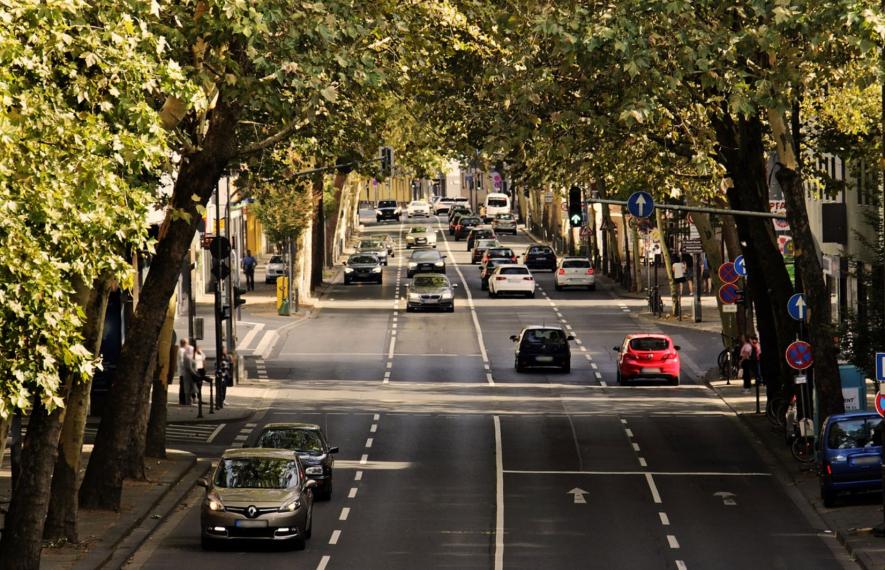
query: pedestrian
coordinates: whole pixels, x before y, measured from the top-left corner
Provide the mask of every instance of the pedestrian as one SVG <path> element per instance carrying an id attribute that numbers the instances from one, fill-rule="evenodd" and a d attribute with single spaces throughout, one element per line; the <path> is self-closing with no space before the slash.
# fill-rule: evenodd
<path id="1" fill-rule="evenodd" d="M 186 338 L 179 340 L 179 346 L 177 363 L 178 375 L 180 380 L 179 389 L 179 405 L 188 405 L 190 400 L 189 398 L 190 392 L 186 387 L 189 380 L 190 376 L 187 370 L 189 357 L 192 355 L 192 348 Z"/>
<path id="2" fill-rule="evenodd" d="M 743 393 L 749 393 L 753 379 L 757 378 L 758 366 L 757 350 L 754 346 L 754 336 L 742 336 L 742 343 L 739 360 L 742 372 L 743 382 Z"/>
<path id="3" fill-rule="evenodd" d="M 223 409 L 226 397 L 226 388 L 233 385 L 233 380 L 232 376 L 233 368 L 233 361 L 231 356 L 228 351 L 226 346 L 222 348 L 222 355 L 217 364 L 219 367 L 219 373 L 216 374 L 216 409 Z"/>
<path id="4" fill-rule="evenodd" d="M 709 262 L 705 254 L 703 257 L 702 282 L 703 290 L 702 290 L 704 294 L 710 294 L 712 291 L 712 282 L 710 272 Z"/>
<path id="5" fill-rule="evenodd" d="M 196 372 L 192 397 L 197 399 L 197 401 L 201 401 L 201 395 L 202 385 L 206 378 L 205 363 L 206 358 L 204 353 L 201 348 L 195 346 L 194 353 L 194 360 Z"/>
<path id="6" fill-rule="evenodd" d="M 243 259 L 241 265 L 246 276 L 247 291 L 254 291 L 255 287 L 254 273 L 257 262 L 256 258 L 252 256 L 251 250 L 247 250 L 246 255 Z"/>
<path id="7" fill-rule="evenodd" d="M 689 295 L 694 295 L 694 275 L 693 256 L 683 249 L 681 253 L 681 260 L 684 266 L 686 279 L 688 285 Z"/>
<path id="8" fill-rule="evenodd" d="M 184 346 L 183 355 L 181 362 L 181 389 L 184 395 L 184 405 L 191 406 L 193 404 L 195 389 L 194 385 L 196 380 L 197 374 L 196 364 L 194 358 L 193 346 Z"/>

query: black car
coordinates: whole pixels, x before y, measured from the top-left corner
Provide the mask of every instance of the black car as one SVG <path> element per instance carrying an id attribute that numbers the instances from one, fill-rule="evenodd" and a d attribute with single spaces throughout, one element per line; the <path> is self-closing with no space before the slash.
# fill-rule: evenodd
<path id="1" fill-rule="evenodd" d="M 482 266 L 480 275 L 481 281 L 481 290 L 487 291 L 489 286 L 489 279 L 495 268 L 499 265 L 503 265 L 512 264 L 512 261 L 508 258 L 494 258 L 494 257 L 486 260 Z"/>
<path id="2" fill-rule="evenodd" d="M 392 220 L 399 221 L 401 213 L 398 205 L 395 200 L 380 200 L 376 209 L 376 221 L 379 222 L 386 220 Z"/>
<path id="3" fill-rule="evenodd" d="M 454 289 L 458 284 L 451 284 L 447 276 L 434 273 L 418 273 L 406 285 L 408 290 L 406 311 L 411 312 L 417 310 L 443 310 L 449 312 L 454 312 Z"/>
<path id="4" fill-rule="evenodd" d="M 549 246 L 535 245 L 531 245 L 526 251 L 523 256 L 523 263 L 532 270 L 541 270 L 546 269 L 552 272 L 556 270 L 557 266 L 557 258 L 555 253 Z"/>
<path id="5" fill-rule="evenodd" d="M 464 216 L 472 216 L 473 214 L 471 210 L 467 208 L 457 208 L 452 210 L 453 214 L 450 214 L 449 219 L 449 235 L 454 235 L 456 226 L 460 218 Z"/>
<path id="6" fill-rule="evenodd" d="M 515 367 L 517 372 L 522 372 L 529 367 L 559 367 L 564 374 L 570 372 L 570 360 L 571 356 L 569 342 L 575 338 L 571 335 L 567 335 L 561 327 L 538 326 L 528 326 L 520 334 L 510 336 L 511 340 L 517 343 L 515 351 Z"/>
<path id="7" fill-rule="evenodd" d="M 317 499 L 328 500 L 332 497 L 334 456 L 340 449 L 329 445 L 322 430 L 319 425 L 306 423 L 272 423 L 266 425 L 259 434 L 256 447 L 285 449 L 293 451 L 297 454 L 304 468 L 307 477 L 318 482 L 315 491 Z"/>
<path id="8" fill-rule="evenodd" d="M 474 244 L 478 239 L 496 239 L 497 237 L 493 229 L 486 227 L 474 227 L 467 236 L 467 251 L 472 251 Z"/>
<path id="9" fill-rule="evenodd" d="M 465 216 L 467 215 L 459 217 L 454 229 L 455 230 L 454 235 L 456 241 L 466 238 L 471 230 L 480 225 L 483 221 L 477 216 Z"/>
<path id="10" fill-rule="evenodd" d="M 418 273 L 445 273 L 446 269 L 445 256 L 441 255 L 437 249 L 417 249 L 412 252 L 408 265 L 407 273 L 407 277 L 411 278 Z"/>
<path id="11" fill-rule="evenodd" d="M 372 281 L 382 284 L 382 265 L 377 256 L 370 254 L 357 253 L 350 256 L 345 263 L 344 274 L 344 284 L 348 285 L 354 281 Z"/>

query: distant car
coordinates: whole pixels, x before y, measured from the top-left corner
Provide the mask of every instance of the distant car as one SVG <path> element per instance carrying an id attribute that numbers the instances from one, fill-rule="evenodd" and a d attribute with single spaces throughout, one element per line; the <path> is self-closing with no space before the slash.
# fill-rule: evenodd
<path id="1" fill-rule="evenodd" d="M 271 423 L 264 426 L 257 439 L 256 447 L 285 449 L 295 452 L 303 465 L 306 475 L 317 482 L 315 492 L 316 498 L 320 500 L 328 500 L 332 497 L 334 460 L 333 455 L 338 453 L 339 447 L 330 446 L 320 426 L 316 424 L 292 422 L 288 423 Z"/>
<path id="2" fill-rule="evenodd" d="M 410 278 L 419 273 L 440 273 L 444 274 L 446 270 L 445 257 L 434 249 L 418 249 L 413 251 L 409 260 L 407 270 L 407 277 Z"/>
<path id="3" fill-rule="evenodd" d="M 356 247 L 356 251 L 360 253 L 367 253 L 375 255 L 384 266 L 388 266 L 388 246 L 381 240 L 368 239 L 366 240 L 361 240 Z"/>
<path id="4" fill-rule="evenodd" d="M 471 257 L 471 263 L 476 264 L 481 261 L 486 251 L 490 248 L 494 248 L 500 245 L 496 239 L 480 239 L 475 242 L 475 247 L 473 247 Z"/>
<path id="5" fill-rule="evenodd" d="M 378 258 L 374 254 L 355 253 L 349 257 L 345 264 L 344 273 L 344 284 L 348 285 L 355 281 L 373 281 L 378 284 L 382 284 L 382 266 Z"/>
<path id="6" fill-rule="evenodd" d="M 496 267 L 489 279 L 489 297 L 496 297 L 502 294 L 509 293 L 522 294 L 533 299 L 535 295 L 535 281 L 529 270 L 525 265 L 509 264 Z"/>
<path id="7" fill-rule="evenodd" d="M 482 261 L 492 258 L 509 258 L 512 264 L 516 264 L 518 259 L 514 251 L 508 247 L 503 247 L 499 245 L 488 249 L 486 251 L 483 255 Z"/>
<path id="8" fill-rule="evenodd" d="M 674 344 L 669 336 L 657 334 L 635 334 L 626 336 L 621 346 L 612 347 L 619 353 L 617 364 L 617 382 L 622 385 L 627 385 L 638 379 L 645 379 L 662 378 L 668 380 L 671 385 L 678 385 L 680 381 L 680 369 L 679 346 Z"/>
<path id="9" fill-rule="evenodd" d="M 595 272 L 589 259 L 580 257 L 563 257 L 559 262 L 558 267 L 554 275 L 554 283 L 555 289 L 559 291 L 566 287 L 585 287 L 592 291 L 596 289 Z"/>
<path id="10" fill-rule="evenodd" d="M 416 200 L 409 203 L 407 207 L 407 215 L 409 218 L 418 217 L 431 217 L 431 212 L 430 205 L 426 201 L 420 200 Z"/>
<path id="11" fill-rule="evenodd" d="M 454 290 L 458 284 L 451 284 L 447 276 L 436 273 L 417 273 L 406 285 L 408 290 L 406 311 L 411 312 L 417 310 L 443 310 L 449 312 L 454 312 Z"/>
<path id="12" fill-rule="evenodd" d="M 456 228 L 460 221 L 464 217 L 474 217 L 474 213 L 468 211 L 466 212 L 459 212 L 450 218 L 449 223 L 449 234 L 454 236 Z"/>
<path id="13" fill-rule="evenodd" d="M 522 372 L 529 367 L 559 367 L 564 374 L 570 372 L 570 365 L 571 355 L 568 341 L 574 340 L 573 335 L 567 335 L 561 327 L 541 326 L 531 326 L 524 329 L 519 335 L 511 335 L 511 340 L 517 343 L 515 351 L 515 368 L 517 372 Z"/>
<path id="14" fill-rule="evenodd" d="M 884 429 L 883 418 L 874 412 L 851 412 L 829 416 L 822 426 L 819 441 L 818 468 L 821 498 L 827 508 L 835 506 L 838 494 L 845 492 L 882 492 L 882 473 L 881 468 L 883 452 L 882 439 Z"/>
<path id="15" fill-rule="evenodd" d="M 387 220 L 392 220 L 399 221 L 401 217 L 401 211 L 398 203 L 394 200 L 380 200 L 376 209 L 376 221 L 379 222 Z"/>
<path id="16" fill-rule="evenodd" d="M 470 230 L 481 224 L 481 219 L 476 216 L 460 216 L 456 225 L 454 233 L 455 241 L 459 241 L 466 238 Z"/>
<path id="17" fill-rule="evenodd" d="M 278 277 L 287 275 L 288 269 L 283 256 L 275 255 L 269 259 L 265 269 L 265 283 L 274 283 Z"/>
<path id="18" fill-rule="evenodd" d="M 502 214 L 498 214 L 493 218 L 491 223 L 492 227 L 496 233 L 511 233 L 516 236 L 517 232 L 517 219 L 513 214 L 507 213 Z"/>
<path id="19" fill-rule="evenodd" d="M 413 226 L 406 235 L 406 246 L 408 250 L 414 247 L 437 247 L 437 238 L 436 231 L 434 228 L 426 226 Z"/>
<path id="20" fill-rule="evenodd" d="M 453 203 L 453 199 L 449 197 L 440 197 L 433 205 L 434 214 L 440 215 L 438 214 L 448 213 Z"/>
<path id="21" fill-rule="evenodd" d="M 493 229 L 489 226 L 482 225 L 473 228 L 468 234 L 466 241 L 467 243 L 467 251 L 471 251 L 476 240 L 481 239 L 498 239 Z"/>
<path id="22" fill-rule="evenodd" d="M 557 258 L 555 253 L 549 246 L 533 245 L 528 247 L 523 256 L 523 263 L 531 269 L 536 270 L 544 270 L 555 271 L 557 267 Z"/>
<path id="23" fill-rule="evenodd" d="M 485 221 L 489 221 L 495 218 L 499 214 L 508 214 L 511 210 L 511 204 L 509 195 L 502 193 L 491 192 L 487 195 L 484 203 L 481 209 L 482 216 Z"/>
<path id="24" fill-rule="evenodd" d="M 508 265 L 513 263 L 509 258 L 491 258 L 486 260 L 485 260 L 480 269 L 481 290 L 488 291 L 489 285 L 489 280 L 495 268 L 500 265 Z"/>
<path id="25" fill-rule="evenodd" d="M 312 532 L 313 490 L 316 486 L 316 481 L 308 477 L 297 455 L 288 450 L 251 448 L 247 449 L 231 449 L 224 452 L 210 479 L 202 479 L 197 482 L 207 490 L 200 511 L 201 540 L 203 549 L 209 549 L 223 542 L 238 540 L 262 540 L 278 542 L 291 542 L 299 549 L 303 549 Z"/>

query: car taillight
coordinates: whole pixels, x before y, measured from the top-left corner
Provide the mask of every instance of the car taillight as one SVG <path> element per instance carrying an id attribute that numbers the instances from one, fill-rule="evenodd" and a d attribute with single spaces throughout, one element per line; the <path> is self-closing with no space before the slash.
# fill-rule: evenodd
<path id="1" fill-rule="evenodd" d="M 511 261 L 515 263 L 516 263 L 517 259 L 518 258 L 514 255 L 515 256 L 511 256 Z"/>
<path id="2" fill-rule="evenodd" d="M 832 469 L 831 464 L 827 463 L 826 466 L 827 475 L 832 475 Z"/>
<path id="3" fill-rule="evenodd" d="M 564 268 L 560 268 L 558 272 L 559 275 L 564 275 L 565 273 L 565 272 Z"/>
<path id="4" fill-rule="evenodd" d="M 592 268 L 588 268 L 586 272 L 586 274 L 591 276 L 594 275 L 594 269 Z"/>
<path id="5" fill-rule="evenodd" d="M 506 280 L 506 277 L 502 276 L 497 276 L 496 279 L 496 281 L 502 281 Z"/>
<path id="6" fill-rule="evenodd" d="M 533 281 L 533 277 L 532 276 L 529 276 L 522 278 L 527 281 Z"/>
<path id="7" fill-rule="evenodd" d="M 666 360 L 667 359 L 674 359 L 677 357 L 677 353 L 674 351 L 666 353 L 662 356 L 662 359 Z"/>

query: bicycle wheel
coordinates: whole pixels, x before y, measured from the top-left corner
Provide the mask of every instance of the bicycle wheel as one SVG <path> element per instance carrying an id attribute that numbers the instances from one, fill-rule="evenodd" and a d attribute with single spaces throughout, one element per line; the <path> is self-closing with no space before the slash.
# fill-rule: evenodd
<path id="1" fill-rule="evenodd" d="M 814 461 L 814 447 L 812 439 L 807 437 L 796 437 L 791 444 L 791 452 L 795 459 L 804 463 L 809 463 Z"/>
<path id="2" fill-rule="evenodd" d="M 721 377 L 724 379 L 729 379 L 728 373 L 730 372 L 730 367 L 727 366 L 730 360 L 730 351 L 727 349 L 723 349 L 719 354 L 717 358 L 717 363 L 720 373 Z"/>
<path id="3" fill-rule="evenodd" d="M 775 427 L 781 427 L 784 422 L 784 417 L 783 413 L 785 412 L 784 399 L 778 395 L 767 400 L 766 407 L 766 416 L 769 422 Z"/>

